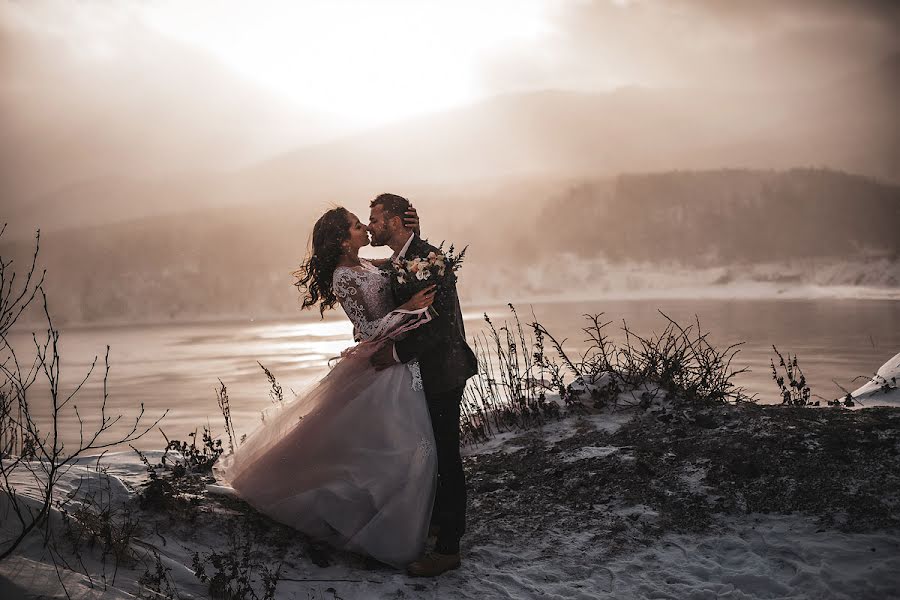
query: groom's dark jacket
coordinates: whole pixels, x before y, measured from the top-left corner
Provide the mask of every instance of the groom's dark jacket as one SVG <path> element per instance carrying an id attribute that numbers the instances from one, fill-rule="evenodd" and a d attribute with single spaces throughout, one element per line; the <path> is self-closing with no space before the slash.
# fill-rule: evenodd
<path id="1" fill-rule="evenodd" d="M 411 331 L 404 339 L 395 342 L 397 357 L 404 363 L 418 358 L 425 393 L 439 393 L 462 387 L 470 376 L 477 374 L 477 358 L 466 342 L 463 320 L 456 289 L 456 275 L 449 270 L 442 284 L 438 286 L 433 305 L 438 314 L 433 320 Z M 414 234 L 404 257 L 408 260 L 418 257 L 425 258 L 431 252 L 439 252 L 436 248 Z M 392 288 L 397 305 L 404 304 L 411 295 L 409 291 L 402 291 L 392 276 Z"/>

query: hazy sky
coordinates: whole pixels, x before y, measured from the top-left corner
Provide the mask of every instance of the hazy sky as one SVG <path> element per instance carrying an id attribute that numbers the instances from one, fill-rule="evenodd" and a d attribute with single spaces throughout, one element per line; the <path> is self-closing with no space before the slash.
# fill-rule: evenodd
<path id="1" fill-rule="evenodd" d="M 900 2 L 859 0 L 757 0 L 739 1 L 717 0 L 599 0 L 591 2 L 561 2 L 550 12 L 548 29 L 552 32 L 537 47 L 518 47 L 488 73 L 488 84 L 533 87 L 592 89 L 625 85 L 720 87 L 751 90 L 769 87 L 814 84 L 830 79 L 836 80 L 853 71 L 864 70 L 900 49 Z"/>
<path id="2" fill-rule="evenodd" d="M 208 170 L 230 170 L 311 144 L 340 138 L 356 131 L 480 101 L 504 93 L 544 90 L 603 92 L 626 86 L 649 87 L 666 99 L 649 115 L 661 114 L 685 88 L 695 104 L 730 95 L 751 103 L 762 97 L 773 114 L 799 95 L 817 99 L 820 90 L 844 90 L 844 78 L 896 85 L 896 67 L 883 68 L 886 60 L 900 56 L 900 2 L 856 0 L 456 0 L 443 2 L 424 0 L 94 0 L 90 1 L 0 0 L 0 195 L 4 202 L 23 202 L 75 184 L 105 177 L 156 178 Z M 799 155 L 790 164 L 833 164 L 818 156 Z M 868 147 L 873 143 L 853 129 L 841 138 Z M 893 163 L 866 171 L 894 177 Z M 856 102 L 845 112 L 866 113 L 865 103 Z M 834 162 L 854 170 L 867 161 Z M 624 113 L 599 117 L 626 119 Z"/>
<path id="3" fill-rule="evenodd" d="M 34 1 L 6 3 L 0 15 L 7 44 L 55 43 L 69 55 L 78 62 L 71 67 L 84 71 L 118 69 L 124 77 L 138 77 L 146 56 L 162 52 L 201 53 L 229 68 L 236 76 L 302 108 L 332 114 L 354 125 L 368 125 L 470 102 L 485 93 L 480 67 L 496 53 L 523 44 L 538 44 L 548 30 L 549 3 L 533 0 L 518 0 L 433 2 L 393 0 L 374 2 L 341 0 L 244 2 L 238 1 L 185 1 L 68 3 Z M 177 71 L 177 57 L 169 57 Z"/>
<path id="4" fill-rule="evenodd" d="M 677 86 L 696 85 L 746 88 L 807 82 L 838 77 L 898 50 L 900 1 L 758 0 L 743 2 L 712 0 L 458 0 L 441 2 L 422 0 L 322 0 L 250 2 L 199 0 L 58 2 L 30 1 L 4 2 L 0 14 L 4 51 L 20 45 L 19 57 L 49 44 L 65 53 L 58 61 L 77 71 L 117 71 L 123 85 L 141 76 L 142 63 L 163 52 L 174 64 L 179 54 L 195 52 L 220 63 L 229 71 L 296 107 L 332 114 L 348 125 L 369 125 L 466 103 L 497 92 L 555 88 L 602 90 L 624 85 Z M 33 72 L 12 82 L 4 75 L 4 85 L 27 86 L 45 73 Z M 204 94 L 202 80 L 193 91 L 179 81 L 182 91 Z M 11 68 L 8 57 L 2 64 L 6 76 Z"/>

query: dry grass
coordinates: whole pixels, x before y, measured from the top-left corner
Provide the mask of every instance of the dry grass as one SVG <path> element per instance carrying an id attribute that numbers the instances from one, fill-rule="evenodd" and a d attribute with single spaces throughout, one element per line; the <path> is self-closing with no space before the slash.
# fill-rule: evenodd
<path id="1" fill-rule="evenodd" d="M 610 323 L 603 320 L 603 314 L 583 315 L 588 323 L 583 329 L 588 348 L 576 357 L 565 348 L 566 340 L 559 340 L 536 319 L 523 328 L 514 306 L 509 304 L 513 322 L 497 326 L 485 315 L 486 328 L 473 340 L 479 363 L 479 375 L 471 379 L 465 391 L 461 432 L 463 440 L 470 443 L 481 442 L 499 432 L 526 428 L 563 415 L 605 407 L 648 406 L 658 399 L 666 400 L 673 408 L 713 406 L 754 400 L 733 379 L 748 369 L 732 367 L 742 342 L 720 349 L 711 344 L 698 319 L 694 324 L 683 326 L 660 311 L 667 323 L 662 332 L 646 337 L 639 336 L 624 323 L 625 343 L 616 345 L 605 332 Z"/>

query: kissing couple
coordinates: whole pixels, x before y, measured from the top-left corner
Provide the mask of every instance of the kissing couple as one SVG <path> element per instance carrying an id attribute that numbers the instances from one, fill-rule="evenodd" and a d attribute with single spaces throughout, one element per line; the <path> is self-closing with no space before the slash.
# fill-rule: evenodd
<path id="1" fill-rule="evenodd" d="M 466 341 L 453 268 L 444 268 L 443 253 L 420 237 L 418 216 L 408 200 L 395 194 L 381 194 L 371 201 L 368 227 L 344 207 L 329 210 L 314 224 L 310 254 L 295 274 L 304 309 L 318 305 L 321 314 L 339 303 L 354 326 L 355 346 L 344 351 L 329 373 L 273 415 L 267 415 L 261 425 L 216 468 L 217 478 L 229 484 L 237 495 L 262 513 L 336 547 L 364 554 L 416 576 L 432 577 L 460 566 L 460 539 L 465 532 L 466 486 L 460 453 L 460 406 L 466 381 L 477 372 L 477 359 Z M 391 247 L 393 258 L 368 262 L 357 254 L 367 244 Z M 407 284 L 397 265 L 412 265 L 420 280 L 418 289 Z M 435 536 L 434 552 L 424 553 L 427 538 Z M 426 273 L 425 265 L 440 266 Z"/>

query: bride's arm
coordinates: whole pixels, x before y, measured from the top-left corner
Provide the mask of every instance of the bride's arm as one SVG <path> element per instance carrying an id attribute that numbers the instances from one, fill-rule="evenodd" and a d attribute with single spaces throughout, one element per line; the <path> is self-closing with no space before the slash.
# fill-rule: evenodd
<path id="1" fill-rule="evenodd" d="M 333 275 L 332 289 L 347 316 L 354 325 L 354 338 L 358 341 L 372 337 L 372 332 L 377 329 L 376 321 L 371 312 L 365 304 L 365 296 L 362 290 L 360 278 L 352 269 L 338 268 Z"/>
<path id="2" fill-rule="evenodd" d="M 335 271 L 332 288 L 342 307 L 354 326 L 354 336 L 358 341 L 372 339 L 388 331 L 398 323 L 407 319 L 409 315 L 393 311 L 379 318 L 375 317 L 371 308 L 365 304 L 367 296 L 364 292 L 363 287 L 366 283 L 366 279 L 362 279 L 351 269 L 342 268 Z M 406 310 L 415 310 L 429 306 L 433 303 L 434 286 L 430 286 L 414 295 L 408 302 L 396 308 Z"/>

